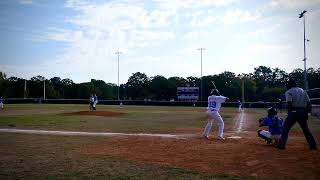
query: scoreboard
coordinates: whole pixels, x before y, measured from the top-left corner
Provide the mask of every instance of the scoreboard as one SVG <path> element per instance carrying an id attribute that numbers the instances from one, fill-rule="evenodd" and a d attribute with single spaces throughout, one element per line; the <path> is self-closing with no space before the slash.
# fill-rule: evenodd
<path id="1" fill-rule="evenodd" d="M 199 98 L 199 87 L 177 87 L 177 96 L 179 100 L 198 100 Z"/>

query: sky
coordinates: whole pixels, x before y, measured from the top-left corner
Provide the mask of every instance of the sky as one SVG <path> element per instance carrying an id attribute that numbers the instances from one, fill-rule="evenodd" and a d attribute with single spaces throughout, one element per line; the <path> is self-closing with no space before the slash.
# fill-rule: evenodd
<path id="1" fill-rule="evenodd" d="M 230 71 L 237 74 L 253 72 L 255 67 L 262 65 L 272 68 L 279 68 L 289 73 L 294 69 L 303 67 L 303 20 L 298 18 L 299 13 L 306 9 L 306 36 L 310 41 L 306 43 L 307 53 L 307 67 L 320 68 L 320 0 L 148 0 L 65 0 L 0 0 L 0 71 L 6 73 L 8 77 L 13 76 L 29 79 L 34 76 L 41 75 L 48 79 L 54 77 L 69 78 L 78 83 L 98 79 L 117 84 L 118 80 L 118 57 L 116 52 L 120 51 L 119 60 L 120 83 L 126 83 L 129 77 L 136 72 L 143 72 L 149 77 L 160 75 L 168 78 L 173 76 L 184 77 L 192 76 L 201 77 L 201 56 L 199 48 L 205 48 L 202 53 L 202 76 L 218 74 L 225 71 Z"/>

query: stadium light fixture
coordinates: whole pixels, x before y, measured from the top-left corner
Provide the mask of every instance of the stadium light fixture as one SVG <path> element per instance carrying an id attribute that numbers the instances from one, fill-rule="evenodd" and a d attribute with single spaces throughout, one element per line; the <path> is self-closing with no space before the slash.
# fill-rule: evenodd
<path id="1" fill-rule="evenodd" d="M 299 14 L 299 18 L 302 18 L 307 11 L 305 9 L 303 12 Z"/>
<path id="2" fill-rule="evenodd" d="M 26 82 L 27 80 L 25 78 L 24 87 L 24 99 L 26 99 Z"/>
<path id="3" fill-rule="evenodd" d="M 43 83 L 44 81 L 44 85 L 43 88 L 44 86 L 43 91 L 43 99 L 46 99 L 45 88 L 45 78 L 44 80 Z"/>

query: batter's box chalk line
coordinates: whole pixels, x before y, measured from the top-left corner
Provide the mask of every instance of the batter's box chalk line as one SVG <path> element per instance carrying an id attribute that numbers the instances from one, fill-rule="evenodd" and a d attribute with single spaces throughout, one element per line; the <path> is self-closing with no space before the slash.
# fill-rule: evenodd
<path id="1" fill-rule="evenodd" d="M 243 137 L 237 136 L 232 136 L 228 137 L 225 138 L 229 139 L 241 139 Z"/>

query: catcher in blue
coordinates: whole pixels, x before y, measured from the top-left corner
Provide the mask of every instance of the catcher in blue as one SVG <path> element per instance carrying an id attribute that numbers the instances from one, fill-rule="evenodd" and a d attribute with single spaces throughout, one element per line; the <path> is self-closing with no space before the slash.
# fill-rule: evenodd
<path id="1" fill-rule="evenodd" d="M 259 137 L 265 140 L 267 143 L 268 144 L 278 145 L 281 135 L 281 129 L 283 124 L 283 120 L 280 118 L 275 115 L 277 115 L 277 111 L 274 107 L 268 109 L 268 114 L 266 117 L 259 119 L 259 127 L 266 126 L 268 126 L 269 130 L 269 131 L 264 130 L 260 129 L 257 132 Z"/>

